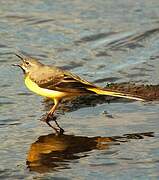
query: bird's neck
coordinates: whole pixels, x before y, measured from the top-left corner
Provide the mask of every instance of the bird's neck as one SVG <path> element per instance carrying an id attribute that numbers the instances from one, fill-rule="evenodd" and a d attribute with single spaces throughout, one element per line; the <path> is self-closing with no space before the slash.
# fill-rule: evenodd
<path id="1" fill-rule="evenodd" d="M 25 80 L 28 76 L 29 78 L 29 73 L 24 72 L 24 78 Z"/>

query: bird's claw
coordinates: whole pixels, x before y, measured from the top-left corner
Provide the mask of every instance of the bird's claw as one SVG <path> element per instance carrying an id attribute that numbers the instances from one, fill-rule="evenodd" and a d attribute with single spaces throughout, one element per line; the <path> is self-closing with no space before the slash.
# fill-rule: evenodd
<path id="1" fill-rule="evenodd" d="M 64 129 L 60 128 L 59 134 L 62 135 L 64 134 Z"/>
<path id="2" fill-rule="evenodd" d="M 45 116 L 44 114 L 40 120 L 47 123 L 50 127 L 54 129 L 56 133 L 54 134 L 59 135 L 63 135 L 64 131 L 64 129 L 62 129 L 59 125 L 56 120 L 57 118 L 57 117 L 50 114 L 45 114 Z M 58 128 L 56 128 L 49 123 L 49 121 L 54 121 L 56 124 Z"/>
<path id="3" fill-rule="evenodd" d="M 64 134 L 64 130 L 61 128 L 57 129 L 57 130 L 55 134 L 57 136 L 63 135 Z"/>

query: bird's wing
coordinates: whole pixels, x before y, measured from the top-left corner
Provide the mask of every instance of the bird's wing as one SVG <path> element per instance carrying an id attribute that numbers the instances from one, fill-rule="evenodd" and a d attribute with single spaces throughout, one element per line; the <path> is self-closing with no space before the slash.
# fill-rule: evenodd
<path id="1" fill-rule="evenodd" d="M 95 93 L 91 91 L 86 88 L 91 88 L 95 87 L 95 86 L 87 81 L 82 79 L 78 76 L 67 71 L 60 70 L 62 71 L 53 72 L 55 73 L 50 73 L 46 72 L 47 76 L 45 75 L 43 75 L 44 78 L 43 79 L 41 75 L 40 81 L 38 78 L 33 78 L 33 75 L 31 78 L 39 87 L 51 90 L 62 91 L 60 92 L 78 93 L 93 93 L 93 94 Z"/>
<path id="2" fill-rule="evenodd" d="M 120 97 L 137 100 L 139 100 L 143 101 L 144 100 L 139 97 L 135 97 L 131 95 L 124 93 L 116 91 L 112 91 L 108 89 L 104 89 L 96 86 L 92 84 L 87 81 L 82 79 L 78 76 L 67 71 L 64 71 L 58 68 L 47 68 L 46 66 L 46 69 L 40 70 L 34 74 L 31 75 L 30 78 L 33 81 L 40 87 L 46 89 L 53 90 L 57 91 L 70 93 L 77 94 L 84 94 L 88 93 L 91 94 L 107 95 L 111 96 Z"/>

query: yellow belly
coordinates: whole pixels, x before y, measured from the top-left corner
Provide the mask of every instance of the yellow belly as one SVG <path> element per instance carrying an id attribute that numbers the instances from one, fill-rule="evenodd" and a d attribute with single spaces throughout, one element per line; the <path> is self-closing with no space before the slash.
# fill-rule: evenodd
<path id="1" fill-rule="evenodd" d="M 30 90 L 35 93 L 39 95 L 53 99 L 56 98 L 61 98 L 67 96 L 67 93 L 65 92 L 61 92 L 53 90 L 51 90 L 39 87 L 38 85 L 29 78 L 29 76 L 26 76 L 25 79 L 25 84 L 29 90 Z"/>

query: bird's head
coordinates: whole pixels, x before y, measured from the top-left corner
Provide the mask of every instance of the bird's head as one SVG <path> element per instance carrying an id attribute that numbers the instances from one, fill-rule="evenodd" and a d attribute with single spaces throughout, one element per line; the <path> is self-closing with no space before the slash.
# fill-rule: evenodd
<path id="1" fill-rule="evenodd" d="M 17 66 L 21 68 L 23 70 L 24 74 L 29 74 L 31 72 L 36 71 L 39 67 L 43 66 L 43 64 L 33 58 L 24 56 L 24 57 L 18 54 L 14 54 L 23 61 L 21 62 L 23 63 L 17 64 L 13 64 L 13 66 Z"/>

